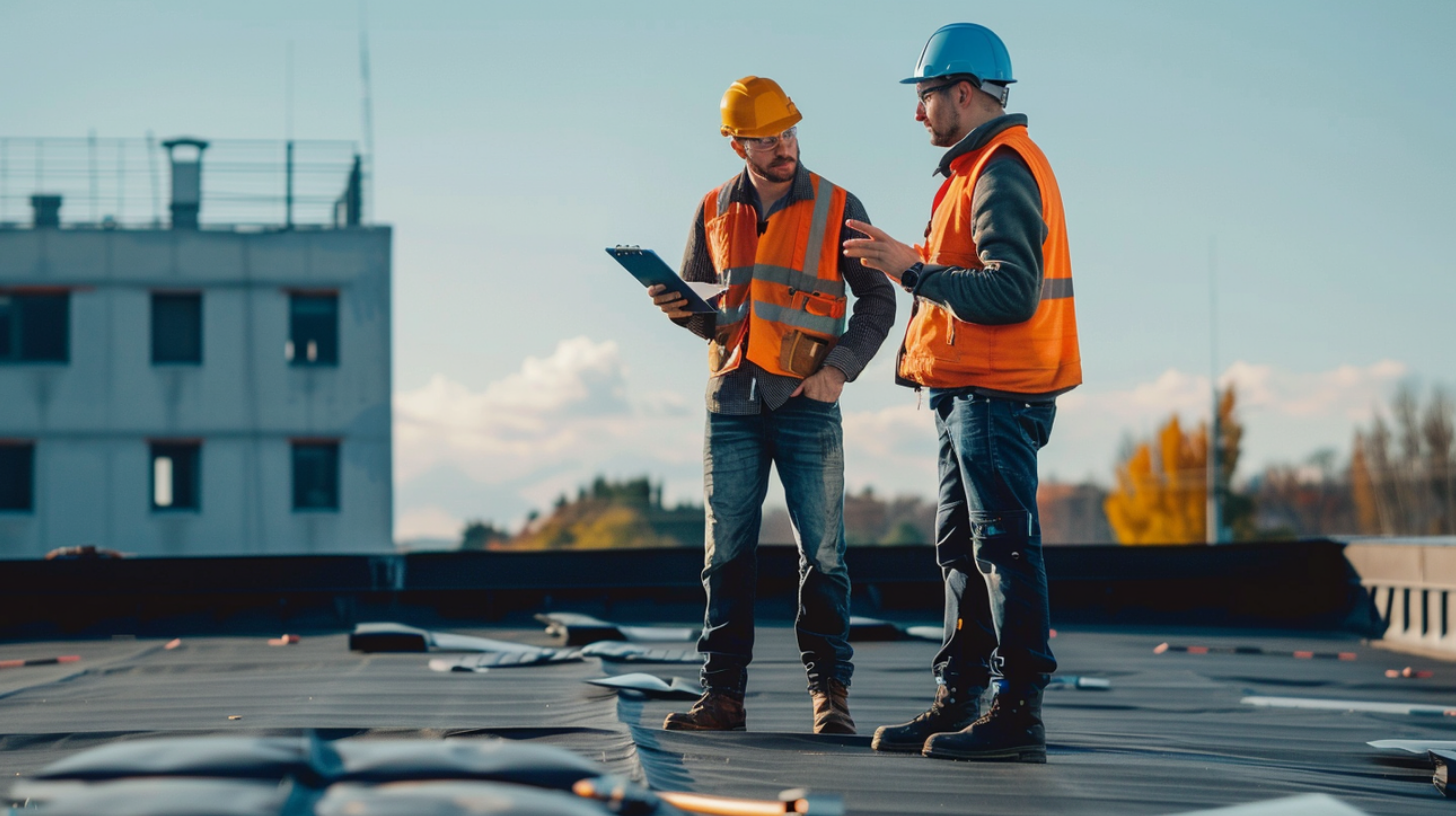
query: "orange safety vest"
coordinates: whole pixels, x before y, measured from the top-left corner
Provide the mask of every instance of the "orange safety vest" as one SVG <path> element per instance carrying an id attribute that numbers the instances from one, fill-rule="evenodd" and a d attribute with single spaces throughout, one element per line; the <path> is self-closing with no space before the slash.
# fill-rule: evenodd
<path id="1" fill-rule="evenodd" d="M 816 372 L 844 330 L 846 307 L 845 283 L 839 271 L 839 237 L 846 201 L 846 191 L 810 172 L 815 198 L 795 201 L 774 214 L 760 236 L 758 214 L 752 205 L 731 201 L 732 181 L 708 193 L 702 205 L 709 254 L 725 291 L 718 305 L 715 336 L 710 343 L 710 372 L 717 377 L 735 369 L 746 359 L 772 374 L 804 378 Z"/>
<path id="2" fill-rule="evenodd" d="M 1025 125 L 1016 125 L 999 132 L 986 145 L 952 161 L 951 174 L 936 196 L 926 244 L 918 248 L 925 263 L 976 269 L 985 268 L 973 239 L 972 198 L 977 180 L 997 148 L 1009 147 L 1027 163 L 1039 188 L 1047 234 L 1042 246 L 1043 279 L 1038 309 L 1028 321 L 1006 325 L 984 325 L 957 320 L 946 307 L 919 298 L 907 330 L 898 368 L 901 378 L 922 386 L 949 388 L 971 386 L 1017 394 L 1045 394 L 1067 390 L 1082 382 L 1070 263 L 1063 208 L 1057 181 L 1045 156 L 1029 137 Z"/>

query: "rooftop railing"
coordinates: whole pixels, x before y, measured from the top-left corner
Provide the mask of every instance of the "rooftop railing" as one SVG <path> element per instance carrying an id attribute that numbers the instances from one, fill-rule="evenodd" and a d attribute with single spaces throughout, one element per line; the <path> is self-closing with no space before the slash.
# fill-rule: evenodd
<path id="1" fill-rule="evenodd" d="M 91 138 L 0 137 L 0 228 L 29 228 L 39 223 L 48 198 L 60 197 L 58 226 L 84 228 L 165 228 L 174 224 L 177 189 L 191 166 L 193 188 L 200 182 L 200 206 L 194 210 L 200 227 L 277 227 L 357 224 L 363 222 L 363 166 L 356 143 L 347 141 L 308 140 L 286 141 L 241 139 L 164 141 L 153 138 Z M 174 147 L 196 152 L 174 164 Z"/>

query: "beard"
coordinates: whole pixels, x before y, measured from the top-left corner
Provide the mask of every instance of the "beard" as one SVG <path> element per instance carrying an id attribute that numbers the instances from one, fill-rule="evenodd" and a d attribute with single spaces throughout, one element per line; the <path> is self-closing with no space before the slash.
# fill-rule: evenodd
<path id="1" fill-rule="evenodd" d="M 931 135 L 930 141 L 933 146 L 950 148 L 959 141 L 960 129 L 960 121 L 958 116 L 951 116 L 948 121 L 944 120 L 939 122 L 929 119 L 925 121 Z"/>
<path id="2" fill-rule="evenodd" d="M 763 163 L 756 162 L 750 159 L 749 164 L 755 174 L 771 182 L 780 183 L 792 180 L 796 172 L 798 165 L 797 155 L 792 156 L 776 156 Z"/>

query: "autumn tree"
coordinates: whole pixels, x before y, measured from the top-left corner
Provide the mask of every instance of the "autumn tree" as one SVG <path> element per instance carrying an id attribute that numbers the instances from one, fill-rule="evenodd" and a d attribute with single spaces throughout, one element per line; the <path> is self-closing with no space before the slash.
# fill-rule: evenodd
<path id="1" fill-rule="evenodd" d="M 1356 429 L 1350 465 L 1350 479 L 1359 533 L 1388 535 L 1435 535 L 1456 533 L 1456 402 L 1440 387 L 1433 388 L 1428 404 L 1423 412 L 1413 388 L 1408 383 L 1399 387 L 1389 407 L 1394 428 L 1378 412 L 1367 429 Z"/>
<path id="2" fill-rule="evenodd" d="M 495 527 L 492 522 L 476 519 L 467 522 L 462 532 L 460 550 L 481 550 L 496 549 L 509 540 L 510 535 L 507 531 Z"/>
<path id="3" fill-rule="evenodd" d="M 1128 545 L 1204 543 L 1207 537 L 1208 429 L 1205 423 L 1185 433 L 1176 413 L 1158 432 L 1155 439 L 1135 444 L 1116 471 L 1116 489 L 1109 494 L 1103 507 L 1118 542 Z M 1232 490 L 1232 476 L 1241 450 L 1242 428 L 1235 415 L 1236 394 L 1231 386 L 1220 394 L 1218 402 L 1218 480 L 1215 488 L 1226 512 L 1224 524 L 1241 532 L 1252 529 L 1252 503 Z"/>
<path id="4" fill-rule="evenodd" d="M 522 531 L 500 548 L 536 550 L 555 549 L 649 548 L 699 545 L 703 534 L 703 508 L 698 505 L 681 505 L 673 509 L 662 506 L 662 485 L 653 485 L 647 477 L 614 481 L 598 475 L 590 485 L 581 487 L 573 500 L 562 494 L 556 501 L 550 514 L 533 516 Z"/>

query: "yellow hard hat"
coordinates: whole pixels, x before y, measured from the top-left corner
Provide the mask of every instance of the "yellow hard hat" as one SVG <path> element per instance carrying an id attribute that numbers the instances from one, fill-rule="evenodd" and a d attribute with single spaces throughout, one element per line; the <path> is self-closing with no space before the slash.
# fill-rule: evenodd
<path id="1" fill-rule="evenodd" d="M 725 93 L 720 104 L 722 122 L 721 135 L 745 138 L 760 138 L 774 136 L 793 126 L 803 118 L 792 101 L 774 80 L 753 76 L 747 76 L 733 83 Z"/>

